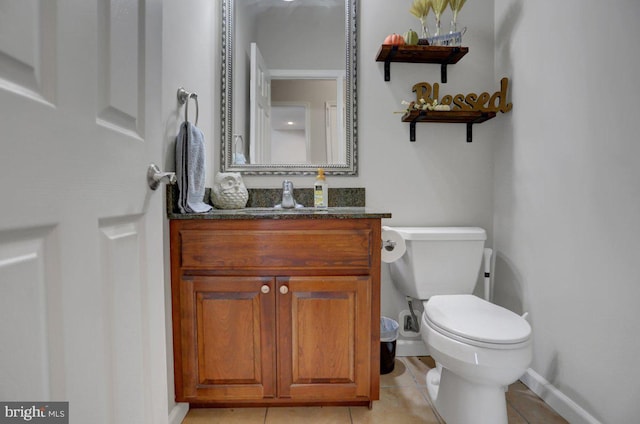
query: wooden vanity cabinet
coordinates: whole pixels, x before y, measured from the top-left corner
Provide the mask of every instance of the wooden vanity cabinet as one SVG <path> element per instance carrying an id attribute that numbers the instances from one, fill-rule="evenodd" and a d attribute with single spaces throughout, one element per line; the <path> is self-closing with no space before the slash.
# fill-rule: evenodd
<path id="1" fill-rule="evenodd" d="M 171 247 L 175 382 L 177 401 L 220 406 L 292 404 L 299 405 L 338 404 L 369 405 L 379 397 L 380 237 L 380 219 L 321 219 L 171 220 Z"/>

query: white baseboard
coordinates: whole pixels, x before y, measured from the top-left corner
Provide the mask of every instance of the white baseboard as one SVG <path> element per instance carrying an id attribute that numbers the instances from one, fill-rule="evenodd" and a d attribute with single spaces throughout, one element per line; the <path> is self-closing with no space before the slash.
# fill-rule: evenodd
<path id="1" fill-rule="evenodd" d="M 530 368 L 520 379 L 527 387 L 542 399 L 562 417 L 572 424 L 602 424 L 579 405 L 555 387 L 543 377 Z"/>
<path id="2" fill-rule="evenodd" d="M 396 340 L 396 356 L 428 356 L 429 354 L 426 346 L 422 339 L 417 340 Z"/>
<path id="3" fill-rule="evenodd" d="M 169 421 L 168 419 L 169 424 L 181 424 L 187 414 L 189 410 L 189 403 L 177 403 L 171 410 L 169 417 Z"/>

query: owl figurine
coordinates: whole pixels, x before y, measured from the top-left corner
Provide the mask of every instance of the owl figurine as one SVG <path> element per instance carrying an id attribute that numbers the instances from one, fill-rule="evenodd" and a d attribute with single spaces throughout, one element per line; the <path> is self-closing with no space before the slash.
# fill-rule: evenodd
<path id="1" fill-rule="evenodd" d="M 238 209 L 243 208 L 246 206 L 248 199 L 248 192 L 239 173 L 225 172 L 218 172 L 215 176 L 214 182 L 211 193 L 211 200 L 213 205 L 219 209 Z"/>

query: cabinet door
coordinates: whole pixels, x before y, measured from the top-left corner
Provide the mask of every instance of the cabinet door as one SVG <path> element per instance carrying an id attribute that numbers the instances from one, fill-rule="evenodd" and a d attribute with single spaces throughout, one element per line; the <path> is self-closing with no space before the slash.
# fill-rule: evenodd
<path id="1" fill-rule="evenodd" d="M 280 398 L 319 400 L 329 401 L 364 400 L 371 398 L 370 378 L 371 368 L 371 311 L 370 280 L 368 276 L 328 276 L 324 277 L 277 277 L 278 292 L 276 296 L 278 331 L 278 363 L 279 367 L 278 394 Z"/>
<path id="2" fill-rule="evenodd" d="M 182 381 L 176 381 L 177 399 L 181 401 L 256 400 L 275 396 L 275 319 L 274 279 L 270 277 L 243 277 L 196 276 L 181 278 L 181 342 L 182 354 L 181 361 Z"/>

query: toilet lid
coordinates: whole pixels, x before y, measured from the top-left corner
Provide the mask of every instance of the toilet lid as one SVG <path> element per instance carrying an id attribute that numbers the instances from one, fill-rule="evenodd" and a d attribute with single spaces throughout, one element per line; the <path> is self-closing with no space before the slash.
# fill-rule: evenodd
<path id="1" fill-rule="evenodd" d="M 426 302 L 425 313 L 430 321 L 439 328 L 463 338 L 476 341 L 495 344 L 513 344 L 525 341 L 530 337 L 531 327 L 525 319 L 507 309 L 491 303 L 472 295 L 449 295 L 433 296 Z"/>

